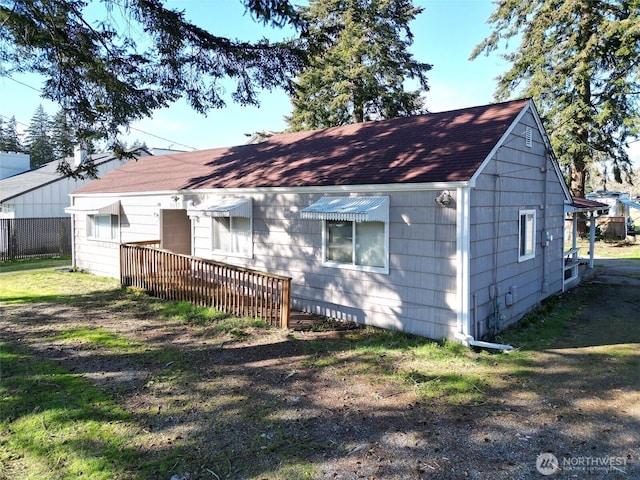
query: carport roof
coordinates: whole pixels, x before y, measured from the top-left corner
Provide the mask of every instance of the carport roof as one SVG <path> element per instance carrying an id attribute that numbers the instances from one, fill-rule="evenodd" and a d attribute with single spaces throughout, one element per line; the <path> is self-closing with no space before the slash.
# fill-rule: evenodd
<path id="1" fill-rule="evenodd" d="M 313 131 L 277 134 L 260 143 L 233 147 L 139 158 L 76 190 L 76 194 L 101 193 L 124 193 L 191 190 L 198 189 L 364 185 L 469 181 L 530 101 L 524 99 L 445 112 L 361 123 Z"/>
<path id="2" fill-rule="evenodd" d="M 600 202 L 592 200 L 579 197 L 572 197 L 572 201 L 571 206 L 573 207 L 573 211 L 594 211 L 607 210 L 610 208 L 607 204 Z"/>

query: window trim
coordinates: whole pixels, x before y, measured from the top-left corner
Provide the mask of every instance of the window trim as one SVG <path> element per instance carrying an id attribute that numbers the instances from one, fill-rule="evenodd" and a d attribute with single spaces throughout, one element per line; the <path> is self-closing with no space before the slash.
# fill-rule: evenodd
<path id="1" fill-rule="evenodd" d="M 536 254 L 536 209 L 524 209 L 519 211 L 518 234 L 518 262 L 523 262 L 535 258 Z M 531 215 L 532 219 L 532 226 L 531 231 L 527 230 L 528 223 L 527 218 Z M 527 253 L 526 246 L 527 240 L 531 240 L 531 252 Z M 526 238 L 523 238 L 523 228 L 524 226 L 524 234 Z M 525 222 L 523 226 L 523 218 Z"/>
<path id="2" fill-rule="evenodd" d="M 322 265 L 326 267 L 385 274 L 389 274 L 389 223 L 388 219 L 384 221 L 362 222 L 357 222 L 353 220 L 328 220 L 324 219 L 322 222 Z M 363 265 L 359 265 L 355 263 L 357 237 L 356 232 L 358 223 L 382 223 L 384 230 L 384 266 L 380 267 Z M 332 222 L 339 221 L 350 222 L 352 225 L 352 262 L 350 263 L 336 261 L 327 259 L 328 249 L 328 229 L 327 222 Z"/>
<path id="3" fill-rule="evenodd" d="M 212 255 L 219 255 L 231 257 L 244 258 L 252 259 L 254 246 L 253 237 L 253 216 L 248 217 L 233 215 L 223 216 L 212 216 L 210 226 L 210 247 Z M 245 218 L 249 220 L 249 232 L 248 230 L 249 239 L 248 252 L 237 252 L 230 250 L 215 248 L 215 223 L 228 218 L 229 220 L 229 225 L 230 245 L 234 244 L 233 240 L 235 233 L 233 226 L 234 219 L 239 218 Z"/>
<path id="4" fill-rule="evenodd" d="M 120 225 L 120 215 L 111 213 L 96 213 L 87 215 L 87 240 L 114 243 L 119 243 Z M 96 217 L 110 217 L 110 222 L 111 238 L 104 238 L 95 235 L 96 231 Z M 113 218 L 115 216 L 115 224 Z"/>

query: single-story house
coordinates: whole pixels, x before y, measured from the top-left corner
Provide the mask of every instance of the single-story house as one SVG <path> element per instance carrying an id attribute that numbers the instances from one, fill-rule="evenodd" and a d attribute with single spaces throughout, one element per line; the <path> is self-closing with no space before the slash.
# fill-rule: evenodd
<path id="1" fill-rule="evenodd" d="M 74 262 L 77 267 L 101 275 L 119 277 L 119 243 L 159 239 L 164 249 L 291 277 L 292 308 L 329 317 L 409 332 L 436 339 L 455 339 L 471 345 L 521 318 L 544 298 L 564 289 L 563 245 L 564 209 L 572 200 L 532 100 L 524 99 L 464 109 L 336 127 L 322 130 L 272 135 L 262 143 L 145 158 L 129 163 L 76 190 L 71 196 L 74 222 Z"/>

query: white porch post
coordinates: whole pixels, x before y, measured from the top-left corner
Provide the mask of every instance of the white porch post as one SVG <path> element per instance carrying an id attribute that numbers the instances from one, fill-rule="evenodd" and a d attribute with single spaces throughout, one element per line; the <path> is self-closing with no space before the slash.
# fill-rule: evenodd
<path id="1" fill-rule="evenodd" d="M 595 236 L 596 216 L 594 211 L 590 211 L 590 221 L 589 244 L 590 249 L 589 254 L 589 261 L 588 265 L 589 269 L 594 269 L 594 258 L 595 240 Z"/>

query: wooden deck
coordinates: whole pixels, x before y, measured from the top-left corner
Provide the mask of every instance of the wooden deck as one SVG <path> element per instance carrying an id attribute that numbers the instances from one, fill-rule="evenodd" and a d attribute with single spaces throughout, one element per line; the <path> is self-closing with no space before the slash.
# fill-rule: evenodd
<path id="1" fill-rule="evenodd" d="M 282 328 L 289 328 L 290 312 L 290 278 L 229 265 L 200 258 L 178 254 L 155 247 L 157 241 L 134 244 L 122 244 L 120 248 L 121 254 L 121 285 L 141 288 L 155 296 L 169 300 L 186 301 L 202 306 L 212 307 L 235 316 L 260 318 L 272 325 Z"/>

